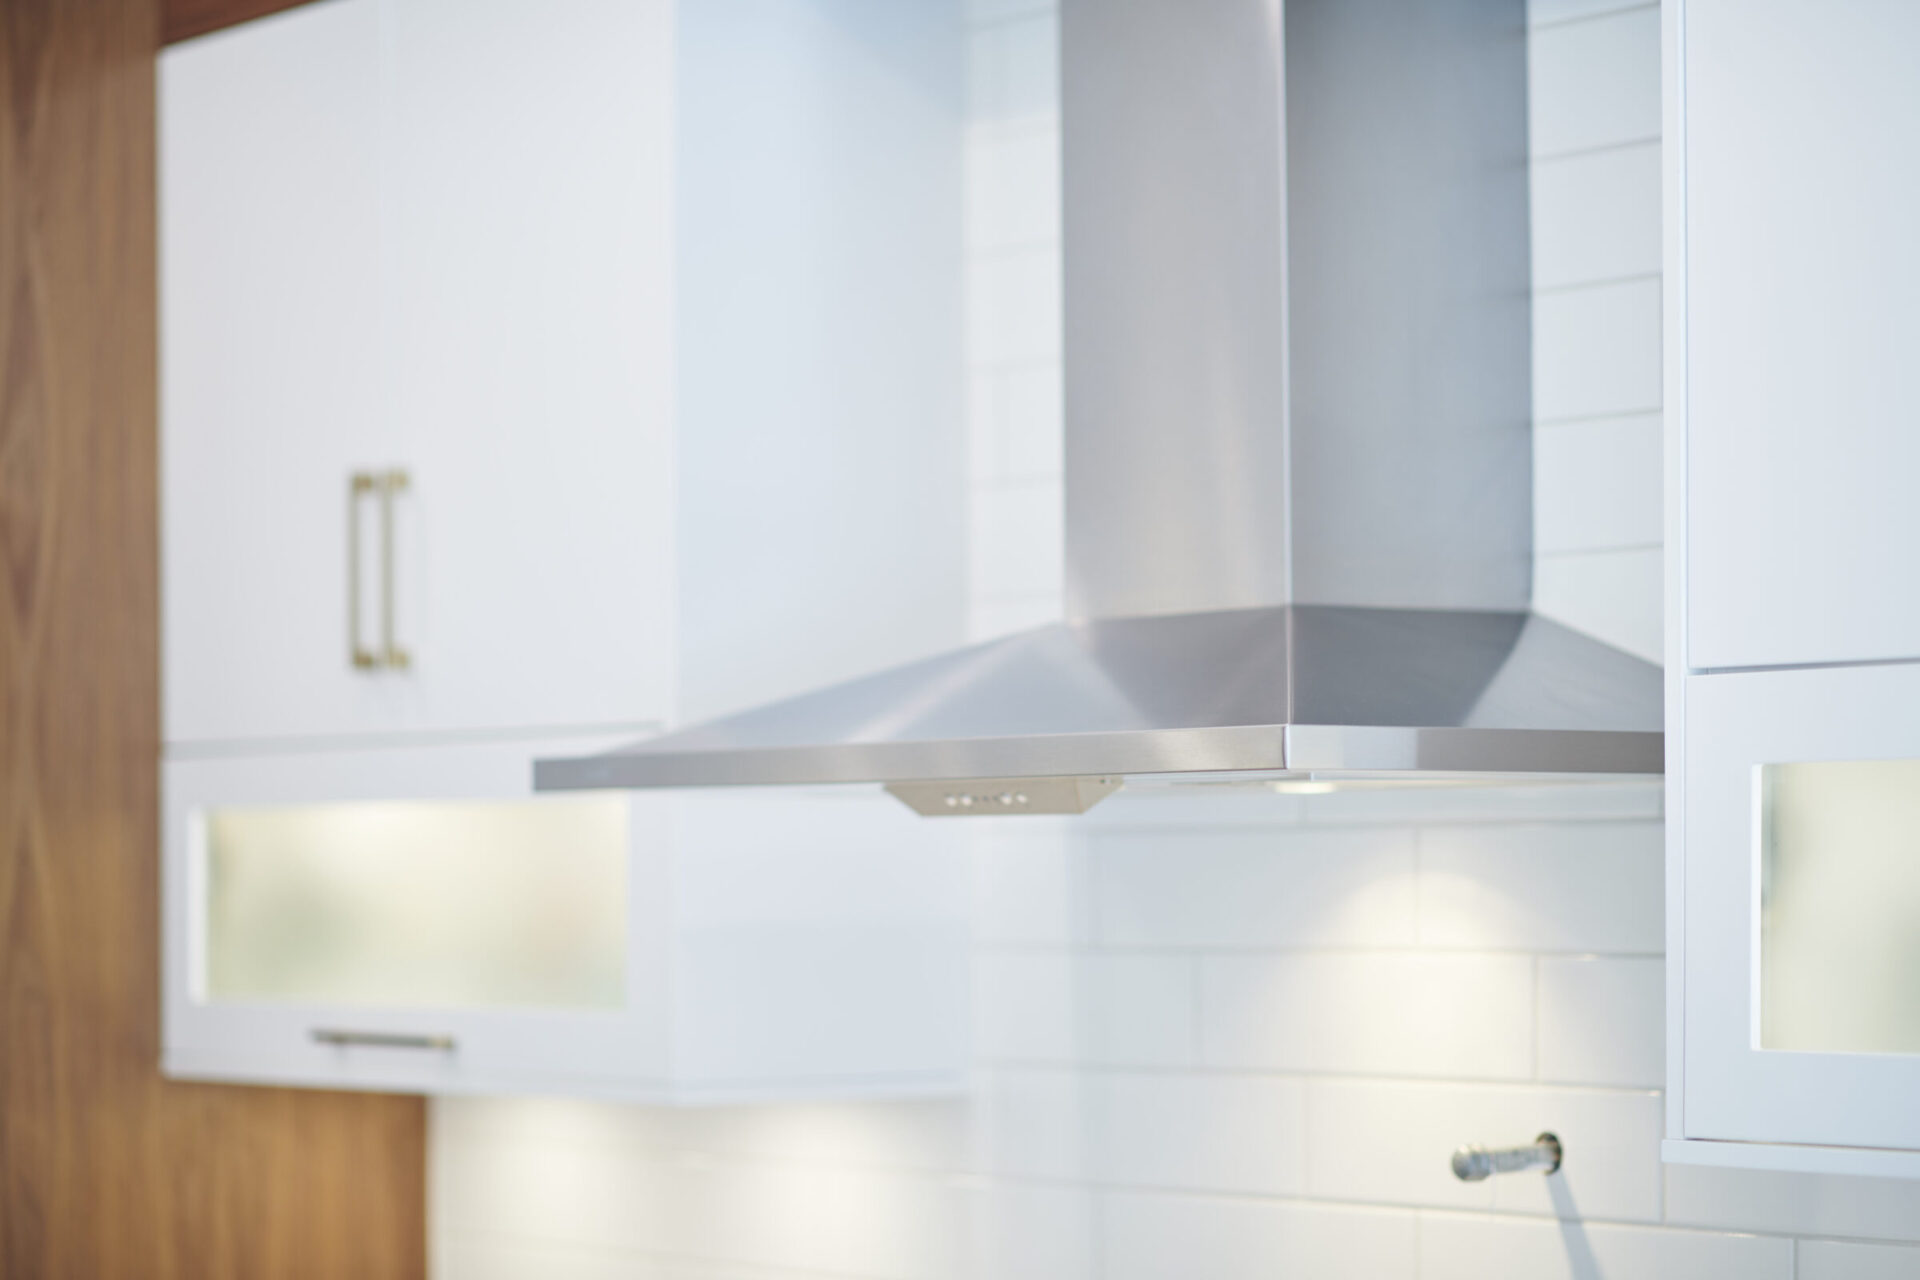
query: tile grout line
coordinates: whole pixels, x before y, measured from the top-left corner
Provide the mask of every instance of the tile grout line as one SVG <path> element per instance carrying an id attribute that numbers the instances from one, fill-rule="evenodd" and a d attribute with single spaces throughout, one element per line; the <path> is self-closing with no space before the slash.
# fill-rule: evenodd
<path id="1" fill-rule="evenodd" d="M 1640 416 L 1664 414 L 1664 405 L 1657 402 L 1652 404 L 1621 409 L 1613 409 L 1590 413 L 1565 414 L 1548 417 L 1535 417 L 1534 428 L 1582 424 Z"/>
<path id="2" fill-rule="evenodd" d="M 1584 24 L 1616 18 L 1625 14 L 1660 8 L 1658 2 L 1649 3 L 1643 1 L 1623 4 L 1616 7 L 1528 24 L 1527 31 L 1530 36 L 1536 33 L 1555 31 Z"/>
<path id="3" fill-rule="evenodd" d="M 1536 299 L 1566 296 L 1584 292 L 1644 283 L 1659 283 L 1663 278 L 1663 270 L 1654 270 L 1548 285 L 1536 285 L 1531 292 Z"/>
<path id="4" fill-rule="evenodd" d="M 1529 165 L 1548 164 L 1654 144 L 1663 142 L 1663 136 L 1657 132 L 1649 135 L 1636 135 L 1628 138 L 1561 149 L 1556 151 L 1529 152 Z"/>

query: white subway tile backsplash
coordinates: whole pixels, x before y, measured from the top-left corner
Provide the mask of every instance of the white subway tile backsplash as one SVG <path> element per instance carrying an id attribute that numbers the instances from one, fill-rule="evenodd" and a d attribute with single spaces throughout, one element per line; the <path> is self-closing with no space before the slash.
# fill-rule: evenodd
<path id="1" fill-rule="evenodd" d="M 988 24 L 1039 13 L 1051 13 L 1057 9 L 1057 0 L 965 0 L 965 19 L 971 25 Z"/>
<path id="2" fill-rule="evenodd" d="M 1470 1079 L 1525 1079 L 1533 1074 L 1533 961 L 1523 956 L 1430 955 L 1397 953 L 1208 958 L 1203 965 L 1203 1054 L 1210 1065 L 1317 1073 L 1452 1077 Z"/>
<path id="3" fill-rule="evenodd" d="M 1422 1215 L 1420 1226 L 1420 1280 L 1733 1280 L 1795 1280 L 1791 1240 L 1600 1224 L 1531 1222 L 1509 1218 L 1431 1213 Z"/>
<path id="4" fill-rule="evenodd" d="M 1082 958 L 1079 965 L 1080 1001 L 1076 1020 L 1079 1060 L 1090 1063 L 1161 1067 L 1193 1066 L 1199 1059 L 1199 982 L 1196 962 L 1184 956 L 1100 955 Z"/>
<path id="5" fill-rule="evenodd" d="M 561 1242 L 603 1249 L 672 1251 L 680 1246 L 673 1160 L 647 1152 L 554 1143 L 497 1139 L 483 1143 L 435 1141 L 432 1151 L 435 1233 L 485 1232 L 522 1240 Z"/>
<path id="6" fill-rule="evenodd" d="M 1535 297 L 1533 313 L 1533 408 L 1538 424 L 1568 419 L 1650 412 L 1661 406 L 1661 285 L 1657 278 L 1564 289 Z"/>
<path id="7" fill-rule="evenodd" d="M 967 1246 L 966 1197 L 952 1178 L 911 1177 L 854 1170 L 760 1163 L 684 1162 L 672 1171 L 676 1252 L 699 1259 L 757 1267 L 900 1280 L 953 1276 L 960 1270 Z"/>
<path id="8" fill-rule="evenodd" d="M 1795 1280 L 1920 1280 L 1920 1249 L 1827 1240 L 1801 1240 L 1798 1244 Z"/>
<path id="9" fill-rule="evenodd" d="M 1660 953 L 1664 944 L 1663 880 L 1664 868 L 1663 828 L 1652 823 L 1585 824 L 1426 828 L 1419 837 L 1419 939 L 1425 946 L 1560 952 Z"/>
<path id="10" fill-rule="evenodd" d="M 1661 128 L 1660 29 L 1658 5 L 1649 5 L 1590 20 L 1538 28 L 1529 33 L 1529 115 L 1531 155 L 1536 159 L 1586 149 L 1658 138 Z"/>
<path id="11" fill-rule="evenodd" d="M 1106 1280 L 1272 1280 L 1276 1277 L 1312 1277 L 1316 1280 L 1412 1280 L 1416 1274 L 1416 1215 L 1406 1212 L 1186 1196 L 1110 1193 L 1101 1198 L 1100 1233 Z"/>
<path id="12" fill-rule="evenodd" d="M 1134 1066 L 1188 1066 L 1197 1060 L 1196 977 L 1193 960 L 1176 956 L 1118 955 L 1075 956 L 1063 953 L 1007 953 L 979 955 L 975 968 L 977 1055 L 986 1060 L 1070 1062 Z"/>
<path id="13" fill-rule="evenodd" d="M 1041 126 L 977 126 L 970 131 L 967 146 L 965 229 L 970 249 L 989 250 L 1058 242 L 1060 236 L 1059 137 L 1057 129 Z"/>
<path id="14" fill-rule="evenodd" d="M 1064 406 L 1061 368 L 1057 362 L 1040 362 L 1009 367 L 1000 374 L 1002 391 L 1000 427 L 1003 463 L 1007 477 L 1019 480 L 1045 478 L 1058 483 L 1063 471 L 1064 437 Z"/>
<path id="15" fill-rule="evenodd" d="M 1664 961 L 1648 958 L 1579 957 L 1542 956 L 1538 960 L 1538 1074 L 1542 1081 L 1658 1088 L 1664 1080 Z"/>
<path id="16" fill-rule="evenodd" d="M 1414 932 L 1414 843 L 1411 831 L 1389 828 L 1353 830 L 1249 831 L 1199 831 L 1184 833 L 1100 833 L 1090 837 L 1096 938 L 1114 946 L 1225 947 L 1401 946 L 1412 943 Z"/>
<path id="17" fill-rule="evenodd" d="M 1310 1195 L 1338 1200 L 1582 1217 L 1623 1221 L 1657 1221 L 1660 1216 L 1660 1097 L 1655 1093 L 1517 1086 L 1320 1079 L 1308 1085 L 1308 1154 Z M 1566 1164 L 1555 1176 L 1500 1177 L 1477 1183 L 1460 1182 L 1450 1171 L 1449 1154 L 1462 1145 L 1506 1146 L 1527 1142 L 1542 1131 L 1556 1132 L 1567 1148 Z"/>
<path id="18" fill-rule="evenodd" d="M 1539 554 L 1535 567 L 1534 607 L 1538 612 L 1652 663 L 1661 663 L 1664 650 L 1663 613 L 1663 551 L 1658 547 L 1631 550 Z"/>
<path id="19" fill-rule="evenodd" d="M 1009 484 L 994 488 L 981 488 L 972 495 L 973 549 L 971 580 L 980 593 L 1037 596 L 1060 593 L 1063 572 L 1062 513 L 1058 488 L 1044 484 Z"/>
<path id="20" fill-rule="evenodd" d="M 1623 10 L 1648 7 L 1648 0 L 1528 0 L 1527 15 L 1529 27 L 1537 27 L 1581 19 Z"/>
<path id="21" fill-rule="evenodd" d="M 1003 251 L 975 258 L 968 266 L 968 358 L 973 367 L 1027 361 L 1058 360 L 1060 352 L 1061 278 L 1059 248 L 1044 245 Z"/>
<path id="22" fill-rule="evenodd" d="M 1045 120 L 1057 114 L 1059 86 L 1058 20 L 1050 9 L 1035 7 L 1031 13 L 1008 14 L 1006 21 L 985 22 L 970 29 L 968 45 L 968 112 L 970 120 L 977 123 L 1025 120 Z"/>
<path id="23" fill-rule="evenodd" d="M 1079 1187 L 999 1183 L 986 1186 L 972 1193 L 971 1265 L 966 1273 L 970 1280 L 1096 1280 L 1095 1193 Z"/>
<path id="24" fill-rule="evenodd" d="M 1304 1083 L 1295 1079 L 1218 1075 L 1101 1073 L 1086 1078 L 1089 1121 L 1089 1176 L 1098 1183 L 1170 1189 L 1270 1195 L 1298 1194 L 1305 1186 Z"/>
<path id="25" fill-rule="evenodd" d="M 1531 169 L 1532 281 L 1535 290 L 1659 273 L 1662 266 L 1661 213 L 1661 149 L 1657 140 L 1538 162 Z"/>
<path id="26" fill-rule="evenodd" d="M 1800 1235 L 1825 1235 L 1920 1243 L 1920 1183 L 1901 1179 L 1765 1172 L 1676 1164 L 1667 1166 L 1666 1207 L 1669 1222 L 1706 1227 Z"/>
<path id="27" fill-rule="evenodd" d="M 1061 594 L 1057 591 L 986 595 L 975 601 L 969 619 L 969 639 L 976 642 L 999 638 L 1017 632 L 1061 621 L 1063 612 Z"/>
<path id="28" fill-rule="evenodd" d="M 538 1277 L 542 1280 L 684 1280 L 685 1272 L 672 1261 L 622 1251 L 587 1248 L 565 1243 L 519 1241 L 511 1237 L 497 1239 L 481 1233 L 454 1233 L 435 1240 L 432 1247 L 434 1280 L 523 1280 L 527 1277 Z"/>
<path id="29" fill-rule="evenodd" d="M 984 946 L 1063 946 L 1088 939 L 1091 925 L 1081 846 L 1069 830 L 1070 819 L 1039 819 L 974 823 L 969 832 L 973 874 L 972 919 L 976 944 Z"/>
<path id="30" fill-rule="evenodd" d="M 1083 1075 L 1066 1068 L 988 1068 L 977 1072 L 970 1099 L 973 1116 L 973 1166 L 981 1173 L 1006 1177 L 1078 1181 L 1085 1176 L 1089 1124 L 1088 1095 Z"/>
<path id="31" fill-rule="evenodd" d="M 650 1112 L 668 1117 L 673 1134 L 673 1154 L 722 1157 L 734 1161 L 760 1160 L 873 1170 L 880 1169 L 923 1173 L 963 1169 L 968 1155 L 966 1116 L 954 1099 L 873 1101 L 856 1106 L 828 1103 L 670 1109 L 624 1108 L 630 1112 Z"/>
<path id="32" fill-rule="evenodd" d="M 1663 538 L 1662 420 L 1658 413 L 1561 423 L 1535 432 L 1535 550 L 1542 553 L 1630 548 L 1658 548 Z"/>
<path id="33" fill-rule="evenodd" d="M 1006 478 L 1002 455 L 1003 389 L 999 370 L 991 365 L 972 369 L 967 378 L 966 401 L 969 467 L 974 483 L 998 483 Z"/>
<path id="34" fill-rule="evenodd" d="M 1075 959 L 1067 954 L 986 954 L 976 954 L 973 965 L 974 1053 L 978 1059 L 990 1062 L 1072 1062 L 1077 1053 Z"/>

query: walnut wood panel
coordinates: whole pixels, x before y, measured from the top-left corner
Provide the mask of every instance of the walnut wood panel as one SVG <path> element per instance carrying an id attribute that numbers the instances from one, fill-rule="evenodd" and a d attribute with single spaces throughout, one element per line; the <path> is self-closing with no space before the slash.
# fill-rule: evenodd
<path id="1" fill-rule="evenodd" d="M 307 3 L 311 0 L 161 0 L 162 41 L 170 44 Z"/>
<path id="2" fill-rule="evenodd" d="M 159 1078 L 158 671 L 154 56 L 159 29 L 158 0 L 0 0 L 0 1275 L 10 1280 L 220 1280 L 271 1277 L 410 1277 L 424 1274 L 424 1109 L 419 1099 L 180 1085 Z"/>

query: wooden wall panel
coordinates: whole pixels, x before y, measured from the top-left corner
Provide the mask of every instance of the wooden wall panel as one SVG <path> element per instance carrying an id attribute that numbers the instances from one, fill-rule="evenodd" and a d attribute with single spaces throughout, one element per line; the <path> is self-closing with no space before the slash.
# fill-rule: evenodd
<path id="1" fill-rule="evenodd" d="M 161 0 L 162 41 L 171 43 L 197 36 L 309 2 L 309 0 Z"/>
<path id="2" fill-rule="evenodd" d="M 159 1078 L 158 791 L 159 706 L 156 440 L 154 56 L 159 32 L 158 0 L 0 0 L 0 1275 L 9 1280 L 261 1280 L 266 1277 L 410 1278 L 424 1274 L 424 1106 L 418 1099 L 172 1084 Z"/>

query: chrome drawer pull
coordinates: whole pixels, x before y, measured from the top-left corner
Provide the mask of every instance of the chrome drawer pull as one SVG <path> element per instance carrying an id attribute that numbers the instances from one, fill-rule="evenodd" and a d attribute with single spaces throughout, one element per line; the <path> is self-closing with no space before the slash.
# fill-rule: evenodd
<path id="1" fill-rule="evenodd" d="M 311 1033 L 312 1039 L 318 1043 L 341 1047 L 369 1047 L 415 1049 L 448 1052 L 456 1050 L 456 1040 L 452 1036 L 322 1028 L 314 1028 Z"/>

